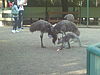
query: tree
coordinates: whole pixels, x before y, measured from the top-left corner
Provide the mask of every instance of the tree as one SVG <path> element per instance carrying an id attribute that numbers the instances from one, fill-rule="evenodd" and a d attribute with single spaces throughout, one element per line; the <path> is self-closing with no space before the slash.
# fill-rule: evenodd
<path id="1" fill-rule="evenodd" d="M 68 12 L 68 7 L 74 7 L 72 8 L 79 6 L 79 2 L 83 0 L 61 0 L 62 7 L 62 11 Z"/>
<path id="2" fill-rule="evenodd" d="M 2 0 L 2 7 L 5 8 L 5 0 Z"/>
<path id="3" fill-rule="evenodd" d="M 62 8 L 63 13 L 64 12 L 67 11 L 68 13 L 68 6 L 69 8 L 68 0 L 61 0 Z"/>

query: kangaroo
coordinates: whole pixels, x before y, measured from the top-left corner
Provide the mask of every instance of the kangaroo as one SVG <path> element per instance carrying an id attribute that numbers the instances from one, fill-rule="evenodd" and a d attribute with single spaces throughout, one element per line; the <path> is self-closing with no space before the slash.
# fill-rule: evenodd
<path id="1" fill-rule="evenodd" d="M 81 42 L 79 38 L 79 36 L 72 32 L 66 32 L 68 33 L 64 36 L 60 38 L 58 38 L 58 40 L 57 44 L 62 44 L 59 50 L 62 50 L 64 48 L 64 44 L 68 43 L 68 48 L 71 48 L 70 44 L 70 40 L 76 39 L 79 43 L 80 48 L 81 46 Z"/>

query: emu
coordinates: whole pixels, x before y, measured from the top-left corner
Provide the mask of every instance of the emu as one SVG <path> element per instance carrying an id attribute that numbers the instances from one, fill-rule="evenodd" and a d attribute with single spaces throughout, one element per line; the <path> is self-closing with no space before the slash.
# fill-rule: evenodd
<path id="1" fill-rule="evenodd" d="M 72 32 L 76 34 L 78 37 L 80 34 L 80 30 L 79 32 L 78 28 L 75 23 L 72 22 L 67 20 L 63 20 L 55 24 L 53 28 L 52 27 L 52 31 L 56 34 L 61 33 L 65 35 L 66 35 L 66 32 Z"/>
<path id="2" fill-rule="evenodd" d="M 62 37 L 65 36 L 66 36 L 66 32 L 72 32 L 76 34 L 78 37 L 80 34 L 80 30 L 79 32 L 78 28 L 75 23 L 72 22 L 67 20 L 63 20 L 59 22 L 55 24 L 55 25 L 52 29 L 52 30 L 54 33 L 55 34 L 62 33 Z M 68 43 L 69 45 L 69 40 Z M 62 44 L 63 46 L 63 43 Z M 70 48 L 70 47 L 69 46 L 69 48 Z"/>
<path id="3" fill-rule="evenodd" d="M 31 24 L 30 28 L 30 32 L 40 31 L 41 32 L 40 36 L 41 40 L 41 46 L 42 48 L 46 48 L 43 43 L 43 35 L 44 33 L 48 33 L 48 35 L 52 36 L 53 40 L 52 38 L 52 42 L 55 44 L 56 39 L 57 41 L 57 35 L 52 32 L 51 30 L 52 26 L 51 23 L 48 22 L 44 20 L 39 20 Z"/>
<path id="4" fill-rule="evenodd" d="M 64 20 L 65 18 L 66 20 L 74 22 L 74 18 L 73 14 L 68 14 L 64 16 Z"/>

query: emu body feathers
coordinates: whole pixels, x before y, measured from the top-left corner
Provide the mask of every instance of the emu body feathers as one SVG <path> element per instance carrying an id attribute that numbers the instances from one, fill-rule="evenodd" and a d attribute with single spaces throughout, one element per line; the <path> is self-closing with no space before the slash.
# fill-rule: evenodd
<path id="1" fill-rule="evenodd" d="M 40 37 L 41 39 L 41 47 L 44 48 L 46 47 L 43 45 L 43 35 L 44 33 L 48 33 L 48 35 L 51 35 L 53 39 L 52 38 L 52 42 L 55 44 L 56 39 L 57 41 L 57 35 L 52 32 L 51 29 L 51 25 L 52 27 L 51 23 L 48 22 L 43 20 L 39 20 L 31 24 L 30 31 L 31 32 L 40 31 L 41 33 Z"/>
<path id="2" fill-rule="evenodd" d="M 58 33 L 62 33 L 63 31 L 63 33 L 68 32 L 72 32 L 79 36 L 80 34 L 80 33 L 75 23 L 72 22 L 67 20 L 63 20 L 57 23 L 56 24 L 54 28 L 53 27 L 54 32 L 58 34 Z"/>
<path id="3" fill-rule="evenodd" d="M 38 31 L 44 32 L 48 32 L 49 28 L 51 27 L 51 23 L 48 22 L 43 20 L 38 20 L 40 21 L 37 21 L 31 24 L 30 30 L 31 32 Z"/>
<path id="4" fill-rule="evenodd" d="M 55 45 L 55 41 L 57 40 L 57 35 L 58 33 L 62 33 L 66 35 L 65 32 L 72 32 L 76 34 L 78 37 L 80 34 L 80 32 L 77 27 L 75 23 L 72 22 L 67 20 L 63 20 L 55 24 L 54 28 L 52 25 L 52 24 L 47 21 L 43 20 L 39 20 L 31 24 L 30 28 L 30 32 L 40 31 L 41 33 L 40 37 L 41 39 L 41 47 L 44 48 L 46 47 L 43 45 L 43 35 L 44 33 L 48 33 L 48 35 L 51 35 L 53 39 L 52 40 L 52 41 Z"/>

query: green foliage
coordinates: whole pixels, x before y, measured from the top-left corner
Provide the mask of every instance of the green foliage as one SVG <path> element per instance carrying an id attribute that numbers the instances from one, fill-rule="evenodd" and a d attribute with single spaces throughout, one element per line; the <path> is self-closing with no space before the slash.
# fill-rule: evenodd
<path id="1" fill-rule="evenodd" d="M 28 0 L 28 6 L 32 7 L 36 6 L 37 7 L 43 6 L 42 7 L 46 6 L 46 1 L 47 1 L 47 3 L 48 7 L 53 6 L 62 6 L 62 5 L 61 1 L 63 0 L 32 0 Z M 67 5 L 72 6 L 79 6 L 79 1 L 83 1 L 81 0 L 72 0 L 74 1 L 69 0 L 67 4 Z"/>
<path id="2" fill-rule="evenodd" d="M 79 6 L 79 3 L 84 0 L 73 0 L 73 2 L 69 2 L 69 6 L 74 7 L 75 6 Z"/>
<path id="3" fill-rule="evenodd" d="M 6 0 L 12 2 L 15 0 Z"/>
<path id="4" fill-rule="evenodd" d="M 35 1 L 31 0 L 28 0 L 28 6 L 31 7 L 42 7 L 46 6 L 46 1 L 47 1 L 47 5 L 48 7 L 53 6 L 60 6 L 61 5 L 61 1 L 60 0 L 33 0 Z"/>
<path id="5" fill-rule="evenodd" d="M 65 2 L 62 3 L 63 0 L 33 0 L 28 0 L 28 5 L 26 6 L 33 7 L 45 7 L 46 5 L 46 1 L 47 1 L 47 6 L 50 7 L 58 7 L 63 5 L 63 4 L 67 5 L 69 7 L 75 7 L 80 6 L 80 2 L 82 2 L 82 6 L 86 6 L 87 4 L 87 0 L 64 0 L 68 2 L 67 3 Z M 90 6 L 95 6 L 95 0 L 90 0 Z M 65 3 L 66 3 L 67 4 L 65 4 Z"/>

